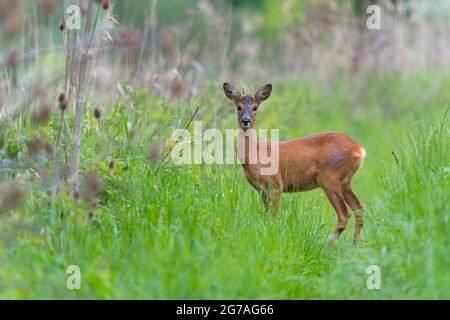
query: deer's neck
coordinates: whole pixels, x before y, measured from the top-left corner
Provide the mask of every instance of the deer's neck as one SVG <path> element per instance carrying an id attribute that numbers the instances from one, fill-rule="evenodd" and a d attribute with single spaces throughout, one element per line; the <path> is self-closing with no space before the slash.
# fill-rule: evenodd
<path id="1" fill-rule="evenodd" d="M 256 132 L 255 128 L 251 128 L 247 130 L 239 130 L 237 142 L 237 149 L 238 157 L 240 161 L 244 167 L 248 166 L 250 164 L 255 164 L 257 163 L 259 148 Z"/>

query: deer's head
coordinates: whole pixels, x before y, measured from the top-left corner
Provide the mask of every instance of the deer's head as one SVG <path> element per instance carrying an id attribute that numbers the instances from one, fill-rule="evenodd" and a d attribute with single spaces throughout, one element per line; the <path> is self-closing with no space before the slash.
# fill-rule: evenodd
<path id="1" fill-rule="evenodd" d="M 247 95 L 241 96 L 240 92 L 232 85 L 228 83 L 224 83 L 223 88 L 226 96 L 235 103 L 237 110 L 238 124 L 241 129 L 246 130 L 254 127 L 256 120 L 256 113 L 261 102 L 265 100 L 270 96 L 272 88 L 272 84 L 267 84 L 260 88 L 255 94 L 251 95 Z"/>

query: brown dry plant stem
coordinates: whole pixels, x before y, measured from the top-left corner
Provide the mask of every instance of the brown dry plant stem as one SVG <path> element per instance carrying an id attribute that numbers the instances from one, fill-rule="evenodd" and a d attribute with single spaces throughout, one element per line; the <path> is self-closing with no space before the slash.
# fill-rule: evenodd
<path id="1" fill-rule="evenodd" d="M 144 24 L 144 29 L 143 36 L 141 40 L 141 46 L 138 60 L 134 74 L 135 83 L 141 74 L 143 58 L 145 49 L 147 45 L 147 39 L 150 33 L 151 37 L 152 45 L 151 67 L 153 67 L 154 61 L 155 43 L 156 21 L 157 23 L 156 16 L 156 12 L 157 0 L 152 0 L 149 19 Z"/>
<path id="2" fill-rule="evenodd" d="M 76 91 L 74 125 L 74 132 L 72 142 L 72 151 L 71 155 L 72 173 L 71 177 L 72 189 L 74 196 L 79 193 L 79 178 L 80 164 L 81 128 L 84 106 L 85 106 L 86 86 L 86 71 L 88 67 L 89 59 L 89 50 L 90 50 L 99 15 L 100 7 L 97 8 L 96 16 L 92 22 L 93 6 L 93 2 L 90 1 L 86 13 L 84 31 L 80 42 L 78 71 L 76 85 Z"/>

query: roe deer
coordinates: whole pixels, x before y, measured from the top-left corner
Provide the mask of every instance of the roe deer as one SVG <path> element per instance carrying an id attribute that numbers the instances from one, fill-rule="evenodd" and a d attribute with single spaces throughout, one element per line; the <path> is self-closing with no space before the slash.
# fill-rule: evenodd
<path id="1" fill-rule="evenodd" d="M 226 96 L 234 102 L 237 108 L 237 115 L 238 125 L 244 134 L 238 136 L 238 143 L 243 143 L 245 147 L 243 157 L 239 156 L 248 182 L 261 193 L 266 210 L 272 209 L 278 215 L 281 192 L 302 192 L 321 187 L 325 192 L 337 214 L 338 222 L 334 237 L 330 242 L 331 245 L 338 238 L 345 228 L 350 216 L 347 205 L 354 211 L 356 223 L 353 243 L 358 243 L 363 222 L 363 205 L 353 191 L 351 184 L 352 177 L 361 166 L 366 155 L 366 150 L 345 134 L 333 132 L 322 133 L 282 142 L 263 141 L 257 140 L 256 135 L 246 135 L 248 130 L 253 130 L 256 120 L 256 115 L 259 105 L 271 95 L 272 85 L 268 83 L 252 95 L 243 95 L 232 85 L 224 82 L 223 87 Z M 270 152 L 278 152 L 278 164 L 276 173 L 267 175 L 261 174 L 262 164 L 258 157 L 254 164 L 248 162 L 251 145 L 258 153 L 263 147 Z"/>

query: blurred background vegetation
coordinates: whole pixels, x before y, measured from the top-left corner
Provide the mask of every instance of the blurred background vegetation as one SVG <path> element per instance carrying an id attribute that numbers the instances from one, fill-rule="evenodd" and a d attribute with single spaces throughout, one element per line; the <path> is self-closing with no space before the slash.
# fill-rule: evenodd
<path id="1" fill-rule="evenodd" d="M 169 71 L 176 71 L 178 84 L 189 94 L 201 88 L 204 79 L 214 79 L 226 76 L 233 77 L 236 72 L 242 80 L 249 81 L 263 77 L 272 79 L 309 74 L 331 78 L 335 74 L 344 72 L 355 74 L 361 71 L 389 72 L 447 68 L 449 43 L 447 37 L 450 7 L 447 0 L 432 1 L 396 0 L 378 1 L 374 0 L 332 1 L 312 0 L 308 1 L 294 0 L 275 1 L 223 0 L 180 0 L 162 1 L 136 0 L 131 3 L 113 0 L 109 12 L 119 24 L 114 23 L 109 30 L 114 40 L 101 45 L 109 45 L 109 52 L 97 69 L 120 67 L 122 72 L 111 72 L 116 79 L 109 77 L 107 82 L 113 83 L 124 78 L 124 66 L 133 78 L 150 89 L 154 89 L 155 81 L 165 82 Z M 64 8 L 67 4 L 78 1 L 43 1 L 1 1 L 1 16 L 2 66 L 8 66 L 9 75 L 14 78 L 14 69 L 18 63 L 36 62 L 49 57 L 63 44 L 63 38 L 57 26 L 63 20 Z M 383 10 L 381 30 L 368 30 L 365 25 L 367 15 L 364 9 L 371 4 L 379 4 Z M 140 61 L 146 61 L 145 67 Z M 142 70 L 136 70 L 138 64 Z"/>
<path id="2" fill-rule="evenodd" d="M 415 298 L 449 298 L 450 282 L 448 249 L 450 245 L 448 192 L 450 183 L 448 103 L 450 99 L 450 0 L 421 1 L 417 0 L 108 0 L 0 0 L 0 271 L 0 298 Z M 174 144 L 170 139 L 173 129 L 185 126 L 193 114 L 205 127 L 234 128 L 236 114 L 220 87 L 226 80 L 249 92 L 270 81 L 275 88 L 259 114 L 258 126 L 279 129 L 282 140 L 322 131 L 344 131 L 366 147 L 369 157 L 355 180 L 355 188 L 368 209 L 361 248 L 349 247 L 351 231 L 345 232 L 335 251 L 325 257 L 322 251 L 328 234 L 335 228 L 336 216 L 319 191 L 285 196 L 282 219 L 278 222 L 264 216 L 258 196 L 248 185 L 239 166 L 173 166 L 167 156 Z M 71 291 L 65 288 L 66 266 L 79 263 L 85 276 L 82 291 Z M 368 291 L 365 284 L 367 264 L 377 264 L 383 269 L 383 290 Z M 68 4 L 81 5 L 81 30 L 70 30 L 63 24 Z M 366 29 L 367 7 L 373 3 L 381 7 L 381 30 Z"/>

